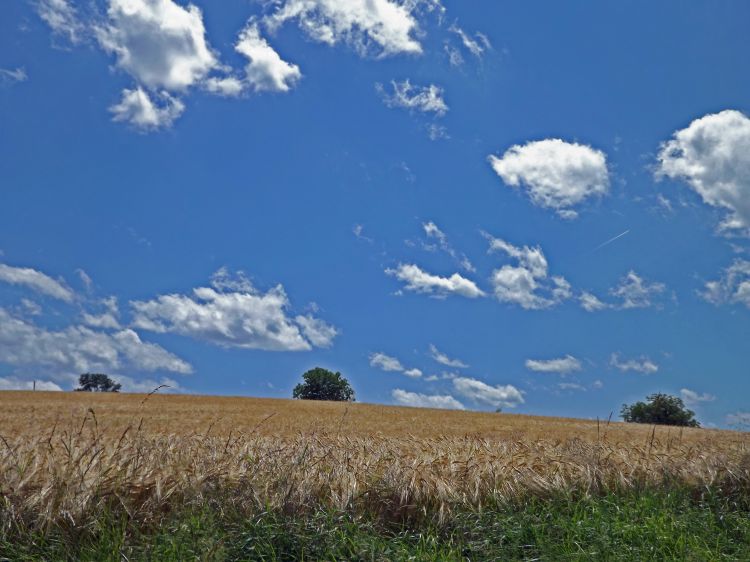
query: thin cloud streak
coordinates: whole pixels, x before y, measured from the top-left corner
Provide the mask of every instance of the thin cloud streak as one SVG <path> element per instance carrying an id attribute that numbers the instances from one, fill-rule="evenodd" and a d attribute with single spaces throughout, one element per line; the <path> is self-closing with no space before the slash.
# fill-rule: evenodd
<path id="1" fill-rule="evenodd" d="M 592 250 L 592 252 L 594 252 L 610 244 L 620 238 L 626 235 L 630 232 L 630 229 L 627 229 L 627 230 L 616 236 L 604 242 Z"/>

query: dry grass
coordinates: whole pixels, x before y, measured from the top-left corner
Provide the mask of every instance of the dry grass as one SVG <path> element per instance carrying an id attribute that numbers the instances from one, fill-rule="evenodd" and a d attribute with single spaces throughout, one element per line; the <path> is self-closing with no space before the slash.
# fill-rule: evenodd
<path id="1" fill-rule="evenodd" d="M 747 492 L 750 482 L 750 435 L 733 432 L 659 427 L 514 415 L 440 411 L 368 405 L 218 397 L 123 395 L 78 393 L 0 392 L 0 521 L 5 527 L 44 528 L 50 525 L 86 526 L 105 509 L 123 509 L 139 522 L 155 518 L 176 503 L 210 501 L 218 495 L 244 509 L 275 508 L 291 512 L 322 506 L 400 517 L 428 513 L 441 517 L 457 506 L 475 509 L 489 502 L 516 499 L 528 494 L 591 493 L 648 485 L 683 484 L 694 487 L 717 486 Z"/>

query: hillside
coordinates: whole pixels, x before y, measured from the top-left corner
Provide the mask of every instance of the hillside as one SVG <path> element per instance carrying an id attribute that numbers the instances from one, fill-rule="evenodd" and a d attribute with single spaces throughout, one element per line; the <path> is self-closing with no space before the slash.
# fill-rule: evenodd
<path id="1" fill-rule="evenodd" d="M 117 433 L 134 424 L 147 433 L 189 435 L 222 435 L 246 433 L 261 435 L 293 436 L 299 433 L 316 433 L 363 437 L 402 437 L 435 438 L 468 436 L 496 440 L 564 440 L 574 438 L 595 442 L 606 437 L 610 442 L 639 444 L 675 438 L 686 444 L 708 441 L 714 444 L 750 443 L 750 434 L 730 431 L 648 426 L 611 421 L 605 418 L 598 421 L 512 414 L 430 409 L 355 403 L 304 401 L 264 398 L 155 394 L 150 396 L 138 394 L 0 391 L 0 426 L 3 436 L 37 435 L 68 423 L 79 424 L 91 409 L 95 413 L 100 430 Z"/>

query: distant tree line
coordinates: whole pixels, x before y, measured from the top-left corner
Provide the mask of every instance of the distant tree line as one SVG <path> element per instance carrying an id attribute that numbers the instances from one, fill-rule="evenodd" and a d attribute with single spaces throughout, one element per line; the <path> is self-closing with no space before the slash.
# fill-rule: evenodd
<path id="1" fill-rule="evenodd" d="M 656 393 L 648 396 L 645 402 L 639 401 L 629 405 L 624 404 L 621 409 L 621 417 L 625 422 L 692 427 L 700 427 L 693 411 L 688 409 L 681 398 L 662 393 Z M 355 401 L 355 392 L 347 379 L 339 372 L 335 372 L 319 367 L 315 367 L 302 374 L 303 381 L 294 387 L 292 395 L 294 399 L 338 401 Z M 107 375 L 100 373 L 86 373 L 79 376 L 79 385 L 74 391 L 91 392 L 120 392 L 121 385 Z"/>

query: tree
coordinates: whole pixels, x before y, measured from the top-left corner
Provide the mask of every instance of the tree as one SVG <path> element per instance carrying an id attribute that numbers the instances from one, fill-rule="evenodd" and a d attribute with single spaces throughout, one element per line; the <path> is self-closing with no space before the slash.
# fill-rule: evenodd
<path id="1" fill-rule="evenodd" d="M 310 400 L 351 401 L 355 401 L 354 391 L 347 380 L 338 372 L 334 372 L 318 367 L 304 372 L 303 377 L 304 382 L 297 385 L 293 391 L 293 398 L 297 399 Z"/>
<path id="2" fill-rule="evenodd" d="M 80 375 L 79 380 L 79 387 L 74 390 L 78 391 L 99 392 L 118 392 L 121 388 L 121 384 L 116 382 L 105 374 L 89 373 Z"/>
<path id="3" fill-rule="evenodd" d="M 661 393 L 657 393 L 647 396 L 647 402 L 637 402 L 631 405 L 622 405 L 621 416 L 625 422 L 643 423 L 692 427 L 700 427 L 699 423 L 694 417 L 694 412 L 686 408 L 681 398 Z"/>

